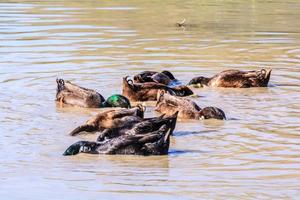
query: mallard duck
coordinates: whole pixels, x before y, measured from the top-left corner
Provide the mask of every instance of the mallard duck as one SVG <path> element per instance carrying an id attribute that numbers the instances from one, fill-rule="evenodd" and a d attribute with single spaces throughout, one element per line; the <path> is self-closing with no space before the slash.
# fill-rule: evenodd
<path id="1" fill-rule="evenodd" d="M 123 125 L 123 124 L 134 123 L 141 121 L 143 118 L 145 109 L 146 108 L 141 105 L 137 105 L 139 106 L 130 109 L 120 108 L 115 109 L 102 112 L 99 113 L 90 119 L 83 125 L 81 125 L 74 129 L 69 135 L 74 136 L 84 131 L 86 132 L 90 132 L 99 131 L 108 128 L 119 127 Z"/>
<path id="2" fill-rule="evenodd" d="M 225 113 L 220 109 L 215 107 L 206 107 L 202 109 L 194 102 L 184 97 L 178 97 L 168 94 L 164 91 L 159 91 L 155 110 L 158 112 L 163 113 L 167 115 L 171 115 L 175 113 L 176 112 L 178 112 L 178 118 L 187 119 L 208 119 L 212 118 L 219 119 L 221 120 L 226 119 Z"/>
<path id="3" fill-rule="evenodd" d="M 177 119 L 177 115 L 178 113 L 177 112 L 172 115 L 167 117 L 164 116 L 166 115 L 160 115 L 162 116 L 152 118 L 144 119 L 139 122 L 124 124 L 123 125 L 123 126 L 111 128 L 106 129 L 101 132 L 100 133 L 98 137 L 97 141 L 102 141 L 116 137 L 123 135 L 127 135 L 142 134 L 146 132 L 152 132 L 158 130 L 162 125 L 166 125 L 171 130 L 171 134 L 172 134 L 176 126 Z"/>
<path id="4" fill-rule="evenodd" d="M 122 135 L 100 143 L 99 142 L 81 141 L 77 142 L 69 147 L 63 154 L 64 156 L 75 155 L 79 153 L 100 154 L 119 154 L 142 155 L 146 156 L 151 155 L 164 155 L 168 154 L 169 147 L 170 141 L 170 137 L 171 129 L 166 126 L 167 125 L 162 125 L 158 130 L 151 132 L 146 132 L 142 134 Z"/>
<path id="5" fill-rule="evenodd" d="M 192 85 L 200 87 L 206 86 L 217 87 L 228 87 L 239 88 L 260 87 L 267 87 L 270 78 L 271 72 L 273 70 L 260 69 L 262 70 L 251 71 L 229 70 L 224 71 L 216 75 L 211 78 L 202 77 L 202 76 L 194 78 L 189 82 L 189 85 Z"/>
<path id="6" fill-rule="evenodd" d="M 179 86 L 172 88 L 162 84 L 153 82 L 139 83 L 135 83 L 130 79 L 127 78 L 129 77 L 125 77 L 124 79 L 123 77 L 123 83 L 122 94 L 132 101 L 155 101 L 157 97 L 157 94 L 158 90 L 163 90 L 168 92 L 173 95 L 180 96 L 185 96 L 192 95 L 193 93 L 191 89 L 190 89 L 186 86 Z"/>
<path id="7" fill-rule="evenodd" d="M 149 71 L 144 71 L 134 76 L 134 82 L 137 83 L 154 82 L 166 85 L 170 87 L 174 87 L 182 85 L 182 83 L 176 79 L 175 78 L 171 72 L 166 70 L 161 72 Z"/>
<path id="8" fill-rule="evenodd" d="M 88 108 L 114 107 L 118 107 L 129 108 L 131 107 L 130 102 L 127 98 L 121 95 L 117 94 L 108 97 L 106 101 L 103 96 L 94 90 L 89 89 L 81 87 L 72 83 L 69 81 L 65 81 L 62 79 L 58 79 L 56 80 L 57 84 L 57 88 L 56 101 L 67 104 Z"/>

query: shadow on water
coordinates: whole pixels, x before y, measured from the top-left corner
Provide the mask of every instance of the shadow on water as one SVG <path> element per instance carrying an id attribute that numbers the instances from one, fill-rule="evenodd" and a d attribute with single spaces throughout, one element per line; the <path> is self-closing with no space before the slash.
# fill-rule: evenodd
<path id="1" fill-rule="evenodd" d="M 199 132 L 201 131 L 182 131 L 174 132 L 173 136 L 177 136 L 176 137 L 180 136 L 195 135 L 199 135 L 208 133 L 212 133 L 216 131 L 213 130 L 207 130 L 203 131 Z"/>
<path id="2" fill-rule="evenodd" d="M 196 154 L 203 153 L 207 153 L 206 151 L 196 150 L 169 150 L 169 156 L 176 156 L 188 154 Z"/>

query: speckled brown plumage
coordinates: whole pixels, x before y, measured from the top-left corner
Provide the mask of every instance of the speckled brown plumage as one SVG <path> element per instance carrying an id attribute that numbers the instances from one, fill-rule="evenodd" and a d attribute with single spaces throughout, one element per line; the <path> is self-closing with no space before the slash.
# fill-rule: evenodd
<path id="1" fill-rule="evenodd" d="M 130 79 L 127 78 L 129 77 L 125 77 L 124 79 L 123 77 L 123 83 L 122 94 L 132 101 L 155 101 L 157 97 L 157 93 L 159 90 L 163 90 L 170 93 L 170 94 L 180 96 L 186 96 L 191 95 L 194 93 L 186 86 L 180 86 L 172 88 L 162 84 L 153 82 L 139 83 L 135 83 Z"/>
<path id="2" fill-rule="evenodd" d="M 221 109 L 214 107 L 206 107 L 202 109 L 194 102 L 184 97 L 179 97 L 173 96 L 164 92 L 165 91 L 159 91 L 158 96 L 158 98 L 155 110 L 158 112 L 168 115 L 171 115 L 178 111 L 178 118 L 185 119 L 208 119 L 212 118 L 219 119 L 226 119 L 225 114 Z"/>
<path id="3" fill-rule="evenodd" d="M 119 108 L 106 111 L 102 112 L 99 113 L 90 119 L 83 125 L 79 126 L 73 130 L 73 131 L 69 134 L 73 136 L 78 134 L 84 131 L 86 132 L 90 132 L 102 130 L 108 128 L 113 128 L 121 126 L 126 123 L 135 123 L 141 121 L 144 115 L 145 108 L 143 106 L 139 105 L 138 106 L 130 109 Z"/>
<path id="4" fill-rule="evenodd" d="M 207 86 L 214 87 L 226 87 L 239 88 L 260 87 L 267 87 L 271 74 L 272 69 L 266 70 L 267 69 L 262 69 L 260 70 L 250 71 L 230 70 L 226 70 L 210 78 L 203 77 L 201 76 L 193 78 L 189 83 L 189 85 Z"/>

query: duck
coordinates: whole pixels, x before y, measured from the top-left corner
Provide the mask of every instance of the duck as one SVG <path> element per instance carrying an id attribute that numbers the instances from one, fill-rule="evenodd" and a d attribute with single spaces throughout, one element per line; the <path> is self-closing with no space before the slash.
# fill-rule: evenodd
<path id="1" fill-rule="evenodd" d="M 125 96 L 117 94 L 112 95 L 105 100 L 105 98 L 99 93 L 94 90 L 81 87 L 69 81 L 65 81 L 62 79 L 57 79 L 56 82 L 57 82 L 57 86 L 56 101 L 60 102 L 62 104 L 66 104 L 87 108 L 95 108 L 114 107 L 131 108 L 131 105 L 129 100 Z"/>
<path id="2" fill-rule="evenodd" d="M 168 92 L 173 95 L 180 96 L 186 96 L 193 95 L 193 92 L 189 87 L 185 86 L 179 86 L 171 88 L 163 84 L 158 83 L 154 82 L 136 83 L 135 83 L 130 79 L 127 76 L 123 78 L 122 90 L 122 94 L 126 97 L 131 101 L 156 101 L 157 98 L 157 94 L 158 90 L 164 90 Z"/>
<path id="3" fill-rule="evenodd" d="M 226 117 L 224 111 L 216 107 L 206 107 L 201 109 L 196 103 L 191 100 L 184 97 L 179 97 L 173 96 L 169 94 L 162 90 L 160 91 L 159 91 L 156 105 L 155 110 L 156 111 L 167 115 L 171 115 L 177 112 L 178 112 L 178 118 L 183 119 L 194 119 L 198 120 L 203 119 L 212 119 L 210 118 L 222 120 L 226 119 Z"/>
<path id="4" fill-rule="evenodd" d="M 168 129 L 169 127 L 171 136 L 176 126 L 177 118 L 178 113 L 176 111 L 173 115 L 169 116 L 165 116 L 164 114 L 158 117 L 155 117 L 142 120 L 139 122 L 132 123 L 128 124 L 123 124 L 123 126 L 119 127 L 109 128 L 102 131 L 100 133 L 97 139 L 97 141 L 102 142 L 108 139 L 109 139 L 120 136 L 121 135 L 129 135 L 142 134 L 146 132 L 150 132 L 158 130 L 162 125 L 166 125 Z"/>
<path id="5" fill-rule="evenodd" d="M 133 81 L 134 79 L 134 83 L 141 83 L 150 82 L 154 82 L 169 86 L 170 87 L 174 87 L 182 85 L 182 84 L 179 80 L 175 79 L 174 75 L 169 71 L 165 70 L 161 72 L 149 71 L 144 71 L 134 76 Z"/>
<path id="6" fill-rule="evenodd" d="M 80 153 L 97 154 L 108 154 L 112 155 L 116 154 L 129 155 L 140 155 L 144 156 L 155 155 L 167 155 L 169 150 L 170 139 L 171 129 L 166 126 L 167 125 L 162 125 L 158 130 L 154 131 L 149 131 L 141 134 L 127 135 L 122 135 L 103 142 L 80 141 L 73 144 L 64 151 L 63 156 L 68 156 L 75 155 Z"/>
<path id="7" fill-rule="evenodd" d="M 207 78 L 202 76 L 196 77 L 191 80 L 188 85 L 192 85 L 195 87 L 201 87 L 206 86 L 215 87 L 236 88 L 262 87 L 267 87 L 268 83 L 270 79 L 272 69 L 263 69 L 259 70 L 247 71 L 234 70 L 230 69 L 232 70 L 226 70 L 221 72 L 210 78 Z"/>
<path id="8" fill-rule="evenodd" d="M 74 136 L 82 133 L 83 132 L 91 132 L 100 131 L 109 128 L 113 128 L 120 127 L 124 124 L 136 123 L 141 121 L 143 119 L 145 110 L 146 108 L 140 104 L 137 105 L 137 106 L 130 109 L 123 108 L 119 108 L 111 109 L 107 111 L 100 112 L 85 122 L 86 123 L 77 127 L 69 133 L 69 135 Z"/>

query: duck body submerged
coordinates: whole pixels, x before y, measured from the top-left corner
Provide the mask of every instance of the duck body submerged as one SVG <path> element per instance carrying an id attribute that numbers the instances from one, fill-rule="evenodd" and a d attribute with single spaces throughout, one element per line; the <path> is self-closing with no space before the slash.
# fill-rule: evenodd
<path id="1" fill-rule="evenodd" d="M 202 109 L 194 102 L 184 97 L 179 97 L 173 96 L 164 92 L 165 91 L 159 91 L 155 110 L 158 112 L 168 115 L 171 115 L 177 112 L 178 112 L 178 118 L 185 119 L 208 119 L 212 118 L 221 120 L 226 119 L 225 113 L 220 109 L 215 107 L 206 107 Z"/>
<path id="2" fill-rule="evenodd" d="M 69 81 L 65 81 L 62 79 L 58 79 L 56 80 L 57 84 L 57 88 L 56 101 L 67 104 L 75 106 L 83 107 L 88 108 L 114 107 L 116 107 L 131 108 L 130 102 L 126 97 L 121 95 L 117 94 L 110 96 L 106 101 L 102 95 L 94 90 L 85 88 L 74 84 Z"/>
<path id="3" fill-rule="evenodd" d="M 81 141 L 77 142 L 69 147 L 64 153 L 65 156 L 71 155 L 75 155 L 79 153 L 102 154 L 112 154 L 135 155 L 145 155 L 143 156 L 152 155 L 164 155 L 168 154 L 170 139 L 170 135 L 171 129 L 166 127 L 166 125 L 162 125 L 157 131 L 150 132 L 146 132 L 142 134 L 128 135 L 122 135 L 103 142 L 97 142 Z"/>
<path id="4" fill-rule="evenodd" d="M 270 79 L 272 69 L 267 70 L 263 69 L 262 69 L 260 70 L 250 71 L 230 70 L 226 70 L 210 78 L 203 77 L 201 76 L 193 78 L 189 83 L 189 85 L 199 86 L 201 87 L 205 86 L 216 87 L 224 87 L 239 88 L 260 87 L 267 87 L 268 83 Z"/>
<path id="5" fill-rule="evenodd" d="M 163 115 L 156 117 L 152 118 L 144 119 L 138 122 L 132 123 L 127 123 L 123 124 L 123 126 L 105 129 L 106 130 L 101 131 L 97 139 L 97 141 L 103 142 L 103 141 L 117 137 L 123 135 L 137 135 L 149 132 L 157 131 L 160 127 L 164 125 L 169 129 L 170 129 L 171 136 L 176 126 L 177 119 L 177 115 L 178 113 L 177 112 L 172 115 L 167 117 Z"/>
<path id="6" fill-rule="evenodd" d="M 139 83 L 135 83 L 130 79 L 127 78 L 129 77 L 125 77 L 124 79 L 123 77 L 123 83 L 122 94 L 132 101 L 155 101 L 157 98 L 157 94 L 159 90 L 163 90 L 170 93 L 170 94 L 178 96 L 186 96 L 191 95 L 194 93 L 186 86 L 179 86 L 172 88 L 169 87 L 163 84 L 158 83 L 154 82 Z"/>
<path id="7" fill-rule="evenodd" d="M 139 122 L 143 119 L 144 115 L 145 108 L 143 106 L 139 105 L 138 106 L 130 109 L 120 108 L 115 109 L 102 112 L 101 112 L 94 116 L 90 119 L 84 124 L 79 126 L 72 131 L 71 131 L 70 135 L 73 136 L 77 135 L 84 131 L 86 132 L 90 132 L 99 131 L 109 128 L 114 128 L 123 126 L 123 124 L 127 124 Z"/>
<path id="8" fill-rule="evenodd" d="M 170 87 L 182 86 L 182 83 L 174 77 L 172 73 L 168 71 L 157 72 L 153 71 L 144 71 L 134 76 L 134 81 L 135 83 L 139 83 L 154 82 L 166 85 Z"/>

